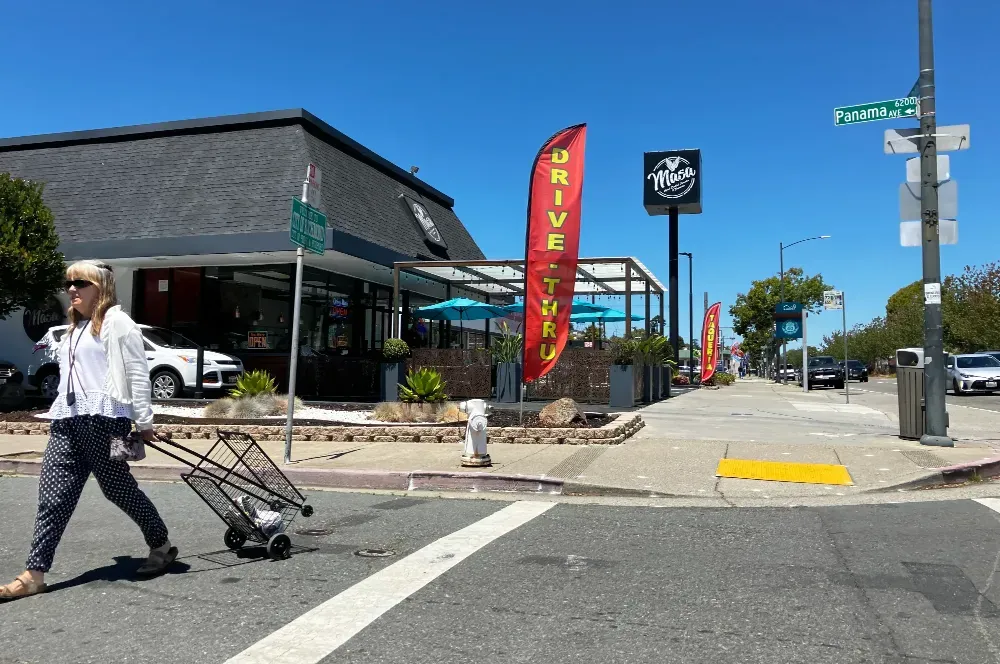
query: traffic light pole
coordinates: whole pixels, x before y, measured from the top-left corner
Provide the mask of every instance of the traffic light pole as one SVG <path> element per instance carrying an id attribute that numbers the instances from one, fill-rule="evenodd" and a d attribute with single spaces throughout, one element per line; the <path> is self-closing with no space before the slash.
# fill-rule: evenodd
<path id="1" fill-rule="evenodd" d="M 932 0 L 918 0 L 919 43 L 920 135 L 919 141 L 921 176 L 922 259 L 924 292 L 925 409 L 926 419 L 925 433 L 920 440 L 922 445 L 953 446 L 954 442 L 947 434 L 947 419 L 945 403 L 946 385 L 942 327 L 937 158 L 935 89 L 932 16 Z"/>

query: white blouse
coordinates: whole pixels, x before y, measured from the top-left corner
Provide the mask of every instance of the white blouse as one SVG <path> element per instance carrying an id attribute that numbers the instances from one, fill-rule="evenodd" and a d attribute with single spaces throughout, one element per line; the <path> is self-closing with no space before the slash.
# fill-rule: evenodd
<path id="1" fill-rule="evenodd" d="M 83 415 L 104 416 L 114 418 L 130 418 L 130 409 L 117 401 L 105 392 L 109 368 L 105 350 L 100 338 L 92 333 L 91 327 L 84 322 L 67 331 L 59 351 L 60 382 L 58 395 L 46 415 L 46 419 L 63 419 Z M 72 364 L 72 388 L 75 399 L 71 405 L 66 397 L 70 394 L 70 355 L 71 351 L 75 358 Z"/>

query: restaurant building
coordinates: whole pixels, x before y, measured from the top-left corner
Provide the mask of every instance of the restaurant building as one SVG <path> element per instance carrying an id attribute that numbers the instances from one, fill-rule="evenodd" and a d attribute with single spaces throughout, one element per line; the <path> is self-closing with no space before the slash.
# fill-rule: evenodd
<path id="1" fill-rule="evenodd" d="M 376 354 L 390 334 L 394 263 L 413 260 L 448 261 L 483 259 L 483 253 L 454 211 L 454 200 L 402 168 L 377 155 L 308 112 L 294 110 L 15 138 L 0 139 L 0 172 L 44 183 L 44 200 L 54 214 L 66 261 L 96 257 L 115 265 L 120 301 L 136 321 L 173 330 L 208 348 L 240 357 L 248 369 L 265 368 L 283 383 L 287 380 L 293 301 L 295 248 L 288 237 L 292 198 L 300 195 L 308 163 L 316 164 L 322 171 L 322 194 L 316 206 L 328 216 L 325 255 L 305 254 L 301 323 L 302 363 L 299 393 L 308 398 L 366 398 L 377 393 Z M 441 281 L 406 273 L 400 284 L 404 311 L 467 293 Z M 401 335 L 416 347 L 458 346 L 458 327 L 426 323 L 408 315 L 409 326 Z M 23 312 L 0 324 L 0 343 L 14 355 L 31 344 L 29 320 L 38 322 L 39 312 Z M 483 323 L 466 325 L 468 347 L 485 343 Z"/>

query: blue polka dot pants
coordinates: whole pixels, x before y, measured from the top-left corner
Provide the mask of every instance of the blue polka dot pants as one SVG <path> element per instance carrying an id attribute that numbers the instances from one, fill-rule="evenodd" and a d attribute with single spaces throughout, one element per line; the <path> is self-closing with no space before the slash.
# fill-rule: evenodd
<path id="1" fill-rule="evenodd" d="M 97 416 L 77 416 L 51 422 L 49 442 L 44 454 L 39 484 L 39 499 L 32 546 L 26 565 L 27 570 L 47 572 L 51 567 L 56 548 L 75 509 L 89 475 L 93 473 L 104 495 L 127 514 L 140 527 L 149 548 L 162 547 L 168 541 L 168 531 L 153 504 L 139 488 L 125 461 L 115 461 L 110 458 L 110 441 L 112 437 L 126 435 L 132 428 L 128 419 Z"/>

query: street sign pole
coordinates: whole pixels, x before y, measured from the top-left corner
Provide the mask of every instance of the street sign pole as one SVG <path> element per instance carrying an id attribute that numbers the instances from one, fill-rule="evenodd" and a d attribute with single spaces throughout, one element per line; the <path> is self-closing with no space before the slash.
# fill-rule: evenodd
<path id="1" fill-rule="evenodd" d="M 841 292 L 842 316 L 842 328 L 843 332 L 845 360 L 844 364 L 845 378 L 845 403 L 850 404 L 849 395 L 849 381 L 850 383 L 849 372 L 848 339 L 846 325 L 846 293 Z"/>
<path id="2" fill-rule="evenodd" d="M 926 431 L 919 442 L 924 445 L 941 446 L 954 446 L 954 441 L 947 436 L 945 397 L 946 386 L 943 347 L 942 313 L 940 297 L 931 297 L 930 293 L 940 293 L 940 263 L 937 156 L 935 86 L 933 49 L 932 0 L 917 0 L 919 37 L 920 133 L 919 145 L 921 162 L 921 213 L 923 228 L 922 259 L 924 290 L 924 323 Z"/>
<path id="3" fill-rule="evenodd" d="M 294 407 L 299 349 L 299 326 L 301 311 L 301 304 L 304 250 L 300 245 L 296 252 L 296 274 L 294 291 L 291 348 L 286 425 L 285 434 L 284 463 L 287 464 L 291 463 L 291 456 L 293 425 Z M 309 183 L 307 179 L 303 184 L 302 201 L 308 203 Z"/>
<path id="4" fill-rule="evenodd" d="M 803 350 L 802 354 L 803 370 L 803 391 L 807 393 L 809 392 L 808 359 L 807 323 L 807 310 L 803 306 L 802 315 L 802 346 Z"/>

